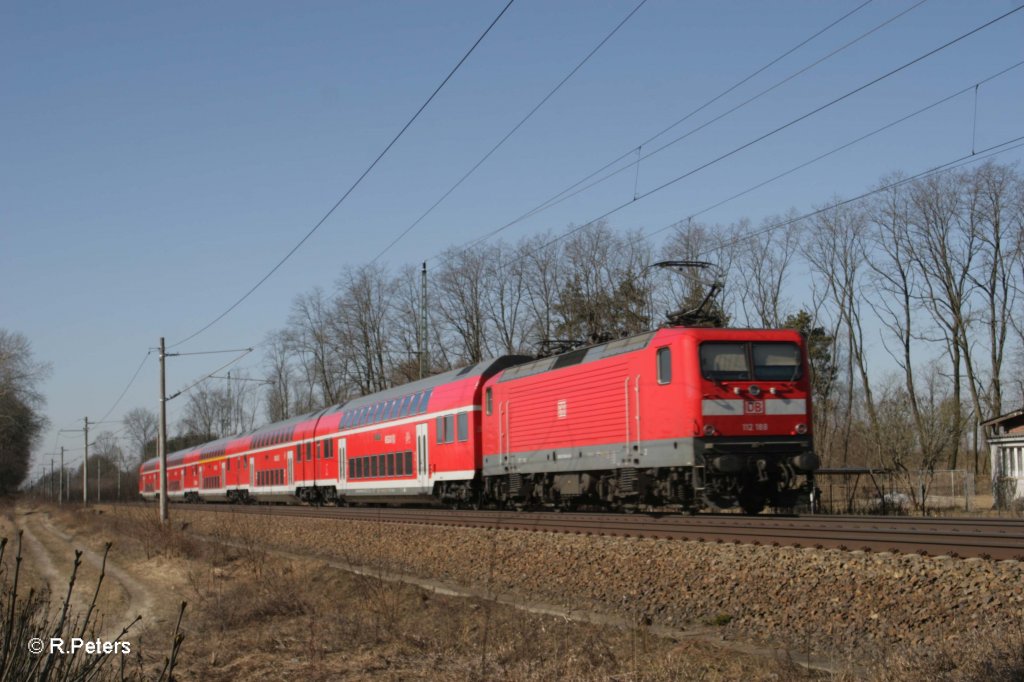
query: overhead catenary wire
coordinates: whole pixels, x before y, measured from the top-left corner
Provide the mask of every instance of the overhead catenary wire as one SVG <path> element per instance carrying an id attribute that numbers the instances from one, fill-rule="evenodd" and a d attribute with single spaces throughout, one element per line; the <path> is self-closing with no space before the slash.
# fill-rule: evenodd
<path id="1" fill-rule="evenodd" d="M 717 202 L 695 212 L 682 220 L 690 220 L 743 196 L 850 147 L 909 120 L 917 116 L 975 89 L 980 85 L 989 82 L 1006 74 L 1024 65 L 1024 59 L 974 84 L 961 89 L 869 132 L 834 148 L 798 165 L 784 171 Z M 658 234 L 668 228 L 662 228 L 651 233 L 651 235 Z"/>
<path id="2" fill-rule="evenodd" d="M 540 246 L 536 251 L 546 248 L 628 207 L 681 181 L 769 138 L 821 112 L 938 53 L 1014 14 L 1024 8 L 1024 5 L 1019 5 L 1013 9 L 960 35 L 929 51 L 793 119 L 675 177 L 651 189 L 612 208 L 582 224 L 554 237 Z M 485 236 L 489 238 L 498 232 L 496 231 Z M 477 239 L 471 246 L 481 242 Z"/>
<path id="3" fill-rule="evenodd" d="M 216 324 L 234 310 L 251 295 L 291 258 L 345 201 L 403 135 L 474 51 L 515 1 L 509 0 L 504 7 L 426 100 L 348 189 L 310 230 L 255 284 L 225 310 L 204 326 L 178 341 L 169 345 L 168 348 L 175 348 L 195 338 Z"/>
<path id="4" fill-rule="evenodd" d="M 964 166 L 979 162 L 1006 152 L 1024 147 L 1024 135 L 1009 139 L 980 151 L 970 153 L 885 185 L 880 186 L 850 198 L 841 200 L 804 214 L 784 220 L 734 238 L 710 248 L 700 253 L 698 257 L 703 258 L 723 248 L 757 237 L 849 204 L 857 202 L 875 194 L 880 193 L 929 176 L 951 171 Z M 677 221 L 651 233 L 656 234 L 667 231 L 683 221 Z"/>
<path id="5" fill-rule="evenodd" d="M 555 206 L 635 166 L 639 166 L 642 161 L 657 154 L 745 107 L 781 86 L 805 73 L 922 5 L 926 0 L 919 0 L 919 2 L 889 18 L 808 65 L 787 76 L 715 117 L 645 154 L 641 155 L 640 150 L 720 99 L 861 9 L 868 3 L 864 3 L 766 64 L 642 142 L 638 146 L 627 151 L 512 220 L 471 242 L 466 248 L 470 248 L 515 225 Z M 597 176 L 635 154 L 636 159 L 594 180 Z M 636 187 L 634 187 L 634 200 L 640 197 Z"/>
<path id="6" fill-rule="evenodd" d="M 153 351 L 149 349 L 129 381 L 113 404 L 107 411 L 100 420 L 102 422 L 107 419 L 120 403 L 136 380 L 150 355 L 151 355 Z"/>
<path id="7" fill-rule="evenodd" d="M 592 48 L 584 58 L 565 76 L 507 133 L 451 187 L 422 214 L 389 243 L 370 261 L 370 265 L 374 264 L 428 216 L 449 196 L 460 186 L 511 137 L 555 94 L 620 30 L 644 5 L 648 0 L 641 0 L 596 46 Z M 872 0 L 867 0 L 866 4 Z"/>
<path id="8" fill-rule="evenodd" d="M 254 350 L 253 347 L 239 351 L 240 355 L 202 377 L 186 387 L 167 397 L 167 401 L 171 400 L 189 391 L 196 386 L 236 363 Z"/>

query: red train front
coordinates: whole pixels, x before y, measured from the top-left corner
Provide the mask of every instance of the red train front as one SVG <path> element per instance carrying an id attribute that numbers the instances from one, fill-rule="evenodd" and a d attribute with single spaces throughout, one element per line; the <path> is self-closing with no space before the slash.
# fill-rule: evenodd
<path id="1" fill-rule="evenodd" d="M 808 370 L 803 339 L 798 332 L 671 327 L 526 363 L 504 370 L 485 383 L 483 430 L 484 499 L 517 506 L 533 504 L 622 508 L 679 506 L 687 509 L 740 507 L 755 514 L 766 506 L 791 507 L 813 489 L 813 472 L 820 466 L 812 444 Z"/>

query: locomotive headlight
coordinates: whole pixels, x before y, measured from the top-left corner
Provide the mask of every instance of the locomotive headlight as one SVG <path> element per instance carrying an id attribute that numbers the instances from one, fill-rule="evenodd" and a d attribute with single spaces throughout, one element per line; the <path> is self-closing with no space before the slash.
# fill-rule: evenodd
<path id="1" fill-rule="evenodd" d="M 748 389 L 749 394 L 753 396 L 757 396 L 761 394 L 761 388 L 757 385 L 750 385 Z"/>
<path id="2" fill-rule="evenodd" d="M 794 429 L 797 435 L 805 435 L 807 432 L 807 425 L 803 423 L 798 423 Z"/>
<path id="3" fill-rule="evenodd" d="M 703 430 L 705 436 L 710 437 L 715 434 L 715 427 L 710 424 L 706 424 Z"/>

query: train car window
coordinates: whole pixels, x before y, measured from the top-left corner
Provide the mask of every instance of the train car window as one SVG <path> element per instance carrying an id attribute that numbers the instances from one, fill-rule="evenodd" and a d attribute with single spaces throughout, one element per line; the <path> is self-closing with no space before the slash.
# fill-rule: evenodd
<path id="1" fill-rule="evenodd" d="M 457 435 L 459 443 L 467 441 L 469 436 L 468 413 L 464 411 L 457 414 Z"/>
<path id="2" fill-rule="evenodd" d="M 355 460 L 349 460 L 348 465 L 348 478 L 351 479 L 355 478 Z M 340 462 L 340 466 L 344 466 L 344 464 Z"/>
<path id="3" fill-rule="evenodd" d="M 388 476 L 390 477 L 395 475 L 395 453 L 387 453 L 387 468 Z"/>
<path id="4" fill-rule="evenodd" d="M 376 457 L 378 457 L 380 477 L 386 477 L 386 454 L 381 454 Z"/>
<path id="5" fill-rule="evenodd" d="M 400 405 L 400 399 L 395 399 L 389 402 L 389 407 L 387 413 L 387 419 L 397 418 Z"/>
<path id="6" fill-rule="evenodd" d="M 413 466 L 412 451 L 405 451 L 405 471 L 406 475 L 411 475 L 415 474 L 415 469 L 414 471 Z"/>
<path id="7" fill-rule="evenodd" d="M 420 414 L 427 412 L 428 403 L 432 393 L 432 388 L 426 390 L 421 398 L 419 407 L 418 412 Z"/>
<path id="8" fill-rule="evenodd" d="M 415 393 L 411 398 L 409 409 L 409 415 L 417 414 L 418 410 L 418 405 L 420 401 L 421 395 L 420 393 Z"/>
<path id="9" fill-rule="evenodd" d="M 324 459 L 333 459 L 334 453 L 334 440 L 327 439 L 325 446 L 325 452 Z"/>
<path id="10" fill-rule="evenodd" d="M 492 388 L 488 387 L 485 394 L 486 398 L 486 415 L 490 416 L 492 413 L 493 399 Z"/>
<path id="11" fill-rule="evenodd" d="M 795 344 L 791 343 L 752 343 L 752 353 L 755 379 L 770 381 L 794 381 L 800 378 L 802 369 L 800 348 Z"/>
<path id="12" fill-rule="evenodd" d="M 404 476 L 403 459 L 403 452 L 397 452 L 395 459 L 395 475 L 399 477 Z"/>
<path id="13" fill-rule="evenodd" d="M 230 471 L 231 467 L 231 460 L 229 459 L 227 460 L 226 461 L 226 470 L 229 471 Z"/>
<path id="14" fill-rule="evenodd" d="M 445 427 L 445 443 L 451 443 L 455 441 L 454 419 L 454 415 L 447 415 L 444 417 Z"/>
<path id="15" fill-rule="evenodd" d="M 363 478 L 363 458 L 355 458 L 356 468 L 356 478 Z"/>
<path id="16" fill-rule="evenodd" d="M 405 418 L 409 413 L 409 407 L 412 396 L 405 396 L 402 400 L 399 413 L 399 416 Z"/>
<path id="17" fill-rule="evenodd" d="M 386 403 L 381 402 L 376 405 L 374 412 L 373 422 L 376 423 L 382 420 L 385 406 L 386 408 Z"/>
<path id="18" fill-rule="evenodd" d="M 377 460 L 376 456 L 369 456 L 370 466 L 370 473 L 371 477 L 377 477 L 378 473 Z"/>
<path id="19" fill-rule="evenodd" d="M 440 444 L 444 443 L 444 418 L 440 416 L 436 418 L 436 443 Z"/>
<path id="20" fill-rule="evenodd" d="M 700 362 L 702 374 L 705 378 L 715 381 L 726 381 L 747 380 L 751 379 L 745 343 L 724 343 L 705 343 L 700 345 Z"/>
<path id="21" fill-rule="evenodd" d="M 667 347 L 658 348 L 656 355 L 657 369 L 657 379 L 659 384 L 667 384 L 671 382 L 671 349 Z"/>

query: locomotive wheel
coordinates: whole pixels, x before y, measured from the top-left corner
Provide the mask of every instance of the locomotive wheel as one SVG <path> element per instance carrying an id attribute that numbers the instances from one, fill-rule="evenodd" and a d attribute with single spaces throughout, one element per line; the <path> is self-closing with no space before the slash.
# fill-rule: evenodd
<path id="1" fill-rule="evenodd" d="M 757 515 L 766 507 L 766 498 L 758 491 L 754 490 L 752 491 L 746 491 L 740 495 L 739 502 L 740 506 L 747 515 Z"/>

